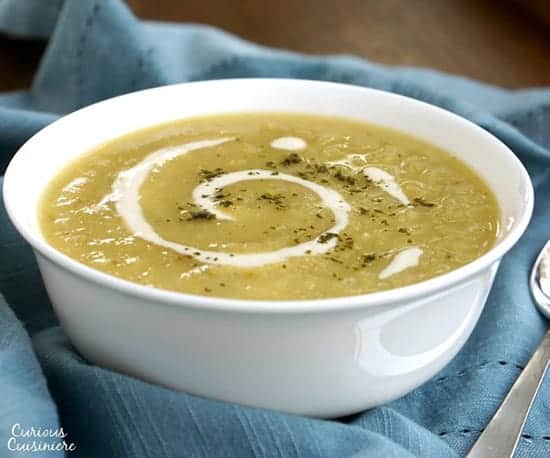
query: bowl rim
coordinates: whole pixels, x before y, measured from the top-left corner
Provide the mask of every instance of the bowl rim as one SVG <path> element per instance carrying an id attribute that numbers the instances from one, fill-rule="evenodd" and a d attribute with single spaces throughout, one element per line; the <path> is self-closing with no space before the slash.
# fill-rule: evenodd
<path id="1" fill-rule="evenodd" d="M 103 100 L 79 109 L 64 116 L 45 127 L 25 142 L 13 156 L 5 172 L 3 187 L 3 198 L 8 217 L 19 233 L 35 250 L 52 263 L 74 275 L 98 285 L 108 287 L 118 292 L 140 299 L 196 309 L 233 312 L 276 313 L 308 313 L 351 310 L 368 307 L 402 303 L 429 297 L 462 284 L 497 263 L 513 246 L 523 234 L 531 218 L 534 204 L 534 189 L 528 173 L 519 159 L 501 140 L 472 122 L 454 113 L 434 105 L 409 97 L 382 90 L 347 84 L 304 79 L 278 78 L 235 78 L 171 84 L 129 93 Z M 51 126 L 63 123 L 68 118 L 105 105 L 123 103 L 125 99 L 139 97 L 145 93 L 176 90 L 182 86 L 187 87 L 199 85 L 245 85 L 261 84 L 315 85 L 328 90 L 338 87 L 402 100 L 408 104 L 432 110 L 439 116 L 444 116 L 468 129 L 476 130 L 511 159 L 520 173 L 522 182 L 526 185 L 523 213 L 514 226 L 501 240 L 486 253 L 463 266 L 432 278 L 405 286 L 358 295 L 313 299 L 266 300 L 226 298 L 177 292 L 139 284 L 95 269 L 77 261 L 53 247 L 40 235 L 28 228 L 26 223 L 18 218 L 18 211 L 10 196 L 10 190 L 14 189 L 12 174 L 16 164 L 23 160 L 28 144 L 49 130 Z"/>

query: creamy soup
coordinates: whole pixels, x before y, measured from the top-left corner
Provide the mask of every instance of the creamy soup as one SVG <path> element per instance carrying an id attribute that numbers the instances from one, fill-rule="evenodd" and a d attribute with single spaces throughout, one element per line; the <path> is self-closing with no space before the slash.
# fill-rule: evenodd
<path id="1" fill-rule="evenodd" d="M 490 250 L 499 232 L 499 208 L 488 186 L 464 163 L 440 148 L 393 130 L 345 119 L 307 115 L 261 113 L 214 116 L 184 120 L 141 130 L 108 142 L 72 162 L 57 175 L 44 193 L 39 211 L 41 230 L 49 243 L 67 255 L 91 267 L 137 283 L 182 292 L 223 297 L 253 299 L 308 299 L 355 295 L 407 285 L 454 270 Z"/>

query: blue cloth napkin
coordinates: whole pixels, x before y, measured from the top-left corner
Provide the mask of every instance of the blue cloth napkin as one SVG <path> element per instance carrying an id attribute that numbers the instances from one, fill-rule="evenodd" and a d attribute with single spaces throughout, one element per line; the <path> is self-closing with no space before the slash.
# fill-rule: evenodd
<path id="1" fill-rule="evenodd" d="M 66 442 L 77 446 L 67 457 L 148 457 L 157 456 L 214 457 L 451 457 L 464 455 L 489 420 L 538 343 L 548 325 L 534 308 L 527 288 L 528 270 L 536 254 L 550 234 L 550 89 L 507 90 L 423 69 L 386 67 L 349 56 L 311 57 L 255 45 L 210 27 L 191 24 L 175 24 L 138 21 L 120 0 L 5 0 L 0 3 L 0 31 L 13 36 L 49 39 L 47 49 L 30 90 L 0 95 L 0 171 L 28 137 L 63 114 L 108 97 L 140 89 L 176 82 L 218 78 L 275 76 L 336 81 L 384 89 L 413 97 L 447 108 L 479 124 L 505 142 L 527 166 L 536 188 L 536 204 L 533 219 L 521 241 L 505 258 L 478 326 L 460 354 L 433 379 L 403 398 L 367 412 L 340 420 L 324 421 L 217 402 L 165 389 L 89 364 L 77 354 L 56 322 L 30 249 L 16 233 L 0 207 L 0 304 L 0 456 L 62 456 L 63 452 L 8 451 L 8 446 L 25 445 L 33 440 L 19 437 L 15 426 L 55 431 L 62 426 Z M 519 448 L 519 457 L 550 456 L 550 380 L 546 381 L 529 417 Z M 59 437 L 37 442 L 59 443 Z"/>

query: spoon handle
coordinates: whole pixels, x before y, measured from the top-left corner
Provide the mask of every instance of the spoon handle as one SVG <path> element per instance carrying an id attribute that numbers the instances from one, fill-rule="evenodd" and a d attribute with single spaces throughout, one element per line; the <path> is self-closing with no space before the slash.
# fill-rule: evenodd
<path id="1" fill-rule="evenodd" d="M 548 330 L 539 346 L 514 384 L 499 408 L 468 454 L 466 458 L 508 458 L 513 456 L 519 441 L 523 428 L 531 407 L 544 378 L 550 362 L 550 332 Z"/>

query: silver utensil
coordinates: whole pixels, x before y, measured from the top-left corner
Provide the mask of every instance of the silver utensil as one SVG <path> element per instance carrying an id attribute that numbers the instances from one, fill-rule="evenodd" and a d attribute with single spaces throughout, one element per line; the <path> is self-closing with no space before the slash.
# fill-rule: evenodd
<path id="1" fill-rule="evenodd" d="M 543 338 L 539 346 L 518 378 L 495 414 L 468 454 L 466 458 L 504 458 L 513 457 L 531 407 L 544 378 L 550 362 L 550 329 Z M 550 239 L 545 245 L 535 262 L 532 269 L 530 279 L 530 289 L 538 309 L 546 318 L 550 319 Z"/>

